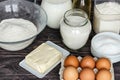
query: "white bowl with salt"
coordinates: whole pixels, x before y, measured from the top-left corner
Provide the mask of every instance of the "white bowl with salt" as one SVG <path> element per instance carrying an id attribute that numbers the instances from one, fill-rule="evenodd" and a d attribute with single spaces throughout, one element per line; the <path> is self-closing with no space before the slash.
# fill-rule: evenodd
<path id="1" fill-rule="evenodd" d="M 120 61 L 120 58 L 117 56 L 120 56 L 120 35 L 116 33 L 110 32 L 104 32 L 100 33 L 94 36 L 91 42 L 91 54 L 92 52 L 93 56 L 100 57 L 106 57 L 110 59 L 112 63 L 113 62 L 114 63 Z"/>

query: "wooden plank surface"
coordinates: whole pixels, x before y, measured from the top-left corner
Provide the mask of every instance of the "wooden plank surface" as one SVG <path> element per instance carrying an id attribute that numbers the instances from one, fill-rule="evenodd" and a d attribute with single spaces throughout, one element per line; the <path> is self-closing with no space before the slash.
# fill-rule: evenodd
<path id="1" fill-rule="evenodd" d="M 13 52 L 4 50 L 0 48 L 0 80 L 59 80 L 59 74 L 60 64 L 56 67 L 47 75 L 44 78 L 40 79 L 39 79 L 27 71 L 22 68 L 18 65 L 20 61 L 24 59 L 25 56 L 39 45 L 44 42 L 48 40 L 49 40 L 64 48 L 65 49 L 69 50 L 71 53 L 72 54 L 77 55 L 75 56 L 80 56 L 91 55 L 90 50 L 90 46 L 91 40 L 94 35 L 94 33 L 92 32 L 89 39 L 87 43 L 84 47 L 80 49 L 75 51 L 73 50 L 68 49 L 62 42 L 61 36 L 60 35 L 59 30 L 49 29 L 51 28 L 46 27 L 37 37 L 34 42 L 30 46 L 23 50 L 19 51 L 17 51 Z M 120 63 L 115 63 L 117 64 L 114 64 L 115 75 L 115 79 L 118 80 L 120 79 Z"/>
<path id="2" fill-rule="evenodd" d="M 56 67 L 48 74 L 44 77 L 45 78 L 40 79 L 36 77 L 27 71 L 22 68 L 18 65 L 21 60 L 23 60 L 26 55 L 42 43 L 47 41 L 48 40 L 49 40 L 64 48 L 65 49 L 66 49 L 72 53 L 70 54 L 73 54 L 77 56 L 80 56 L 91 55 L 90 49 L 91 41 L 92 37 L 96 34 L 93 31 L 91 32 L 90 37 L 86 45 L 80 49 L 75 51 L 73 50 L 68 49 L 62 42 L 62 38 L 61 38 L 59 30 L 49 29 L 51 28 L 46 27 L 37 37 L 33 43 L 29 46 L 23 50 L 13 52 L 4 50 L 0 48 L 0 80 L 59 80 L 59 74 L 60 64 Z M 114 65 L 114 70 L 115 76 L 115 80 L 120 80 L 120 62 L 119 62 L 115 64 Z"/>

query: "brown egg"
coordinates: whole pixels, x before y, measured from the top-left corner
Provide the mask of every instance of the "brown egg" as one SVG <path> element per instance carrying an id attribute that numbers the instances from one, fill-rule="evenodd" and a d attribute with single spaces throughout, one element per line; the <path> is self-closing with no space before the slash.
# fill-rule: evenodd
<path id="1" fill-rule="evenodd" d="M 111 63 L 109 59 L 107 58 L 99 58 L 96 62 L 96 68 L 99 70 L 104 68 L 108 70 L 110 70 L 111 66 Z"/>
<path id="2" fill-rule="evenodd" d="M 92 56 L 87 56 L 83 57 L 83 58 L 80 63 L 81 68 L 86 68 L 87 67 L 93 69 L 95 66 L 95 61 Z"/>
<path id="3" fill-rule="evenodd" d="M 69 66 L 65 68 L 63 72 L 63 79 L 66 80 L 77 80 L 78 78 L 78 72 L 76 68 L 72 66 Z"/>
<path id="4" fill-rule="evenodd" d="M 112 76 L 110 71 L 106 69 L 103 69 L 99 70 L 96 76 L 96 80 L 112 80 Z"/>
<path id="5" fill-rule="evenodd" d="M 79 61 L 76 56 L 72 55 L 69 56 L 65 59 L 64 64 L 65 67 L 69 66 L 73 66 L 77 68 L 79 65 Z"/>
<path id="6" fill-rule="evenodd" d="M 93 70 L 89 68 L 86 68 L 82 69 L 79 76 L 80 80 L 95 80 L 95 74 Z"/>

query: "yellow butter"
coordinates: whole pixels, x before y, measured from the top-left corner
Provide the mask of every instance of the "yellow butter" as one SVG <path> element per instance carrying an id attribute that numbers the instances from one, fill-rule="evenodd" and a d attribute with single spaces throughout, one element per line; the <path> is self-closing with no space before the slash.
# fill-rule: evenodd
<path id="1" fill-rule="evenodd" d="M 39 46 L 29 54 L 25 57 L 25 63 L 29 66 L 35 70 L 36 70 L 41 73 L 44 73 L 49 69 L 55 64 L 62 58 L 62 53 L 53 47 L 52 47 L 45 43 L 44 43 Z"/>

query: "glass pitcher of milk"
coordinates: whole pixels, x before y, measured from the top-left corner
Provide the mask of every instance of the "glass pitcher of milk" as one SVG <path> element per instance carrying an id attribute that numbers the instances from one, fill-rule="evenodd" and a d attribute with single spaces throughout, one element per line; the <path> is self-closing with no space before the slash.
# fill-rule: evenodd
<path id="1" fill-rule="evenodd" d="M 70 0 L 42 0 L 41 5 L 42 8 L 46 11 L 48 18 L 48 22 L 47 23 L 48 27 L 55 29 L 59 29 L 59 24 L 61 19 L 66 11 L 72 8 L 72 1 Z"/>

